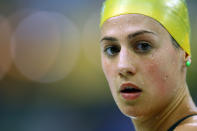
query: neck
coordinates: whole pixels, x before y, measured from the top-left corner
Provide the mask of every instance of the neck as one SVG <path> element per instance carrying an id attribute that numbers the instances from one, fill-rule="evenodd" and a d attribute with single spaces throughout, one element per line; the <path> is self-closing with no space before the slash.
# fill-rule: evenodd
<path id="1" fill-rule="evenodd" d="M 134 119 L 132 120 L 134 124 L 137 131 L 156 131 L 158 130 L 163 131 L 161 130 L 165 131 L 172 125 L 177 121 L 182 118 L 188 115 L 192 114 L 197 113 L 196 108 L 192 100 L 189 92 L 187 86 L 184 86 L 178 90 L 177 94 L 171 103 L 163 110 L 157 114 L 153 115 L 148 118 L 144 119 L 146 120 Z"/>

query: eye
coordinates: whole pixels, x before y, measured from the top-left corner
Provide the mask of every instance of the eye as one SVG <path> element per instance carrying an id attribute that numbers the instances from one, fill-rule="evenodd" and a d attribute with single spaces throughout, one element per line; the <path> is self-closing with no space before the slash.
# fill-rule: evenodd
<path id="1" fill-rule="evenodd" d="M 152 47 L 148 42 L 144 41 L 140 41 L 138 42 L 134 45 L 134 47 L 135 51 L 141 53 L 146 53 L 150 51 L 151 51 Z"/>
<path id="2" fill-rule="evenodd" d="M 108 56 L 113 56 L 119 53 L 120 51 L 120 47 L 116 46 L 109 46 L 105 48 L 104 51 Z"/>

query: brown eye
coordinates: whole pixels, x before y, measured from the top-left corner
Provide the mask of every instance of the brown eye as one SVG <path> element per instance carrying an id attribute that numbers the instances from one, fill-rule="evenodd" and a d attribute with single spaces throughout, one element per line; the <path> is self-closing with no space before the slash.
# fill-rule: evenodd
<path id="1" fill-rule="evenodd" d="M 144 41 L 139 41 L 141 42 L 137 42 L 134 47 L 135 51 L 141 53 L 145 53 L 149 52 L 152 48 L 152 47 L 149 43 Z"/>
<path id="2" fill-rule="evenodd" d="M 120 51 L 120 47 L 116 46 L 109 46 L 103 51 L 109 56 L 113 56 L 119 53 Z"/>

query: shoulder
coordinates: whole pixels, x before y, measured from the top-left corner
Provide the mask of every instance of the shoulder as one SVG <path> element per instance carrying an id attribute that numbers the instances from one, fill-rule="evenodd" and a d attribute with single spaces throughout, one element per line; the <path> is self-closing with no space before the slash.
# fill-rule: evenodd
<path id="1" fill-rule="evenodd" d="M 188 119 L 178 126 L 176 127 L 175 131 L 197 131 L 197 116 L 194 116 Z"/>

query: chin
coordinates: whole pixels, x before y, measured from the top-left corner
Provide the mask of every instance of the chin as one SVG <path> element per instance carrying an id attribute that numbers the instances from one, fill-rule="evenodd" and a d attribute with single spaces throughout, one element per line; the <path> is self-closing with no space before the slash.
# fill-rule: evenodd
<path id="1" fill-rule="evenodd" d="M 142 111 L 141 113 L 138 109 L 133 108 L 135 107 L 128 106 L 130 107 L 126 106 L 122 107 L 119 106 L 119 108 L 122 113 L 123 114 L 128 117 L 133 118 L 139 117 L 142 115 Z"/>
<path id="2" fill-rule="evenodd" d="M 118 105 L 119 110 L 123 113 L 122 114 L 130 118 L 141 118 L 143 117 L 151 114 L 151 110 L 150 106 L 149 108 L 143 106 L 137 105 L 136 104 L 130 105 L 123 103 L 117 103 Z"/>

